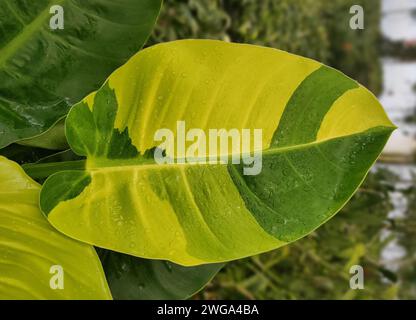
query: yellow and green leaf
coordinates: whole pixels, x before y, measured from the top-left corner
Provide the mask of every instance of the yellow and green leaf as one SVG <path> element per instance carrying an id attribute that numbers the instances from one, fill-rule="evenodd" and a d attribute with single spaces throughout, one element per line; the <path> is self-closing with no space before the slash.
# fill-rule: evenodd
<path id="1" fill-rule="evenodd" d="M 71 237 L 101 247 L 139 257 L 168 260 L 187 266 L 232 260 L 274 249 L 305 236 L 333 216 L 349 199 L 361 183 L 395 128 L 374 96 L 361 85 L 337 71 L 312 60 L 270 48 L 208 40 L 185 40 L 156 45 L 140 52 L 112 74 L 102 88 L 71 109 L 66 122 L 67 139 L 72 149 L 87 158 L 84 168 L 60 172 L 50 176 L 43 187 L 40 200 L 41 208 L 54 227 Z M 185 121 L 187 128 L 201 128 L 206 133 L 211 129 L 262 129 L 262 172 L 257 175 L 243 175 L 243 164 L 208 164 L 196 163 L 156 164 L 151 155 L 160 142 L 154 142 L 154 133 L 162 127 L 176 132 L 177 121 Z"/>
<path id="2" fill-rule="evenodd" d="M 111 295 L 98 257 L 93 247 L 69 238 L 55 230 L 48 222 L 38 208 L 38 202 L 40 187 L 37 183 L 30 179 L 17 164 L 3 157 L 0 157 L 0 268 L 0 299 L 111 299 Z M 56 266 L 59 266 L 62 273 L 58 275 Z M 60 280 L 53 278 L 60 275 Z"/>

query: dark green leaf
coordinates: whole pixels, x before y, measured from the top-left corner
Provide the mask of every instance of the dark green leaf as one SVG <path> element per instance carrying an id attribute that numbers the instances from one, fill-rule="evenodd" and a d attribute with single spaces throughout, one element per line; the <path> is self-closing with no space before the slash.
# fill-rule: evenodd
<path id="1" fill-rule="evenodd" d="M 108 282 L 114 299 L 185 299 L 197 292 L 210 281 L 223 266 L 223 264 L 211 264 L 192 267 L 183 267 L 167 261 L 143 259 L 107 250 L 101 250 L 100 255 Z"/>
<path id="2" fill-rule="evenodd" d="M 0 4 L 0 148 L 19 140 L 40 135 L 68 113 L 70 106 L 92 91 L 96 90 L 110 73 L 125 62 L 142 47 L 152 29 L 161 5 L 161 0 L 121 0 L 117 1 L 101 0 L 58 0 L 54 1 L 44 0 L 2 0 Z M 52 15 L 49 8 L 54 5 L 60 5 L 64 10 L 64 29 L 51 30 L 49 24 Z"/>

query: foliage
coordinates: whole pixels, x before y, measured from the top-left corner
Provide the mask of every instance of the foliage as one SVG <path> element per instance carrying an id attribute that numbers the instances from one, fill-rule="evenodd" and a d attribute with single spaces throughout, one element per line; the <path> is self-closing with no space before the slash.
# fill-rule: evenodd
<path id="1" fill-rule="evenodd" d="M 307 234 L 331 218 L 351 197 L 380 153 L 394 127 L 373 95 L 354 81 L 337 71 L 312 60 L 268 48 L 209 40 L 181 40 L 167 43 L 144 49 L 109 77 L 105 85 L 72 108 L 66 119 L 66 135 L 72 151 L 87 158 L 84 167 L 68 168 L 50 176 L 43 185 L 40 198 L 40 207 L 51 224 L 61 232 L 83 242 L 142 258 L 168 260 L 186 266 L 229 261 L 278 248 Z M 230 130 L 234 128 L 262 129 L 262 165 L 255 174 L 247 174 L 245 164 L 240 163 L 241 151 L 239 142 L 219 152 L 239 157 L 239 162 L 207 163 L 207 159 L 218 161 L 218 150 L 212 148 L 211 143 L 219 138 L 216 134 L 212 138 L 211 129 Z M 200 128 L 204 138 L 192 139 L 181 137 L 178 122 L 186 123 L 186 128 Z M 159 147 L 173 162 L 156 163 L 152 153 L 157 154 Z M 154 138 L 163 123 L 163 131 L 171 130 L 173 136 Z M 184 150 L 175 149 L 176 141 L 183 139 Z M 210 139 L 210 148 L 200 146 L 206 143 L 206 136 Z M 249 143 L 247 152 L 254 152 Z"/>
<path id="2" fill-rule="evenodd" d="M 51 1 L 47 0 L 27 1 L 4 0 L 0 2 L 0 149 L 14 142 L 40 135 L 56 124 L 60 119 L 64 118 L 70 107 L 92 91 L 96 90 L 113 70 L 124 63 L 144 45 L 152 29 L 161 6 L 161 0 L 126 0 L 116 6 L 113 2 L 83 1 L 73 1 L 63 0 L 58 3 L 64 7 L 64 28 L 55 30 L 49 26 Z M 65 145 L 65 137 L 59 127 L 55 130 L 48 131 L 44 139 L 35 139 L 32 145 L 55 149 Z"/>
<path id="3" fill-rule="evenodd" d="M 403 221 L 403 225 L 414 229 L 406 233 L 396 233 L 396 221 L 387 216 L 392 207 L 389 195 L 395 188 L 397 177 L 386 169 L 378 169 L 371 173 L 364 184 L 348 205 L 333 219 L 309 236 L 279 250 L 228 264 L 205 290 L 194 298 L 221 299 L 376 299 L 416 298 L 414 282 L 414 262 L 406 262 L 406 272 L 393 270 L 383 262 L 382 255 L 383 249 L 397 237 L 407 241 L 408 245 L 415 243 L 414 212 Z M 349 286 L 349 267 L 355 264 L 363 265 L 365 275 L 365 290 L 351 290 Z M 394 233 L 386 236 L 386 230 L 394 231 Z M 408 259 L 414 259 L 414 253 L 408 255 Z"/>
<path id="4" fill-rule="evenodd" d="M 368 299 L 373 298 L 415 298 L 415 275 L 413 266 L 416 250 L 414 245 L 415 225 L 411 222 L 414 217 L 415 189 L 411 186 L 401 191 L 409 197 L 410 205 L 405 217 L 401 219 L 392 219 L 387 216 L 391 206 L 389 195 L 396 178 L 382 169 L 368 176 L 366 183 L 337 217 L 310 235 L 301 240 L 275 251 L 228 264 L 210 286 L 195 298 L 301 299 L 312 298 Z M 319 0 L 166 0 L 159 22 L 148 45 L 171 40 L 187 38 L 206 38 L 271 46 L 316 59 L 342 70 L 377 93 L 380 88 L 380 67 L 378 59 L 379 23 L 379 2 L 375 0 L 337 0 L 333 1 Z M 100 249 L 100 255 L 114 298 L 184 298 L 196 291 L 214 275 L 222 265 L 207 265 L 190 269 L 162 261 L 145 260 Z M 45 139 L 23 142 L 34 147 L 26 147 L 13 144 L 1 150 L 2 154 L 21 163 L 39 162 L 25 166 L 27 171 L 43 180 L 42 169 L 50 173 L 57 161 L 78 161 L 85 164 L 85 159 L 67 151 L 57 154 L 34 146 L 63 145 L 59 133 L 56 139 L 47 135 Z M 408 259 L 400 262 L 399 268 L 393 270 L 382 262 L 382 250 L 394 240 L 407 250 Z M 354 291 L 348 289 L 349 266 L 357 263 L 363 265 L 366 272 L 366 290 Z M 349 30 L 349 7 L 353 4 L 362 4 L 366 13 L 366 30 Z M 79 99 L 84 91 L 73 90 Z M 136 51 L 136 47 L 127 47 L 128 52 Z M 94 81 L 95 88 L 101 84 L 99 80 Z M 87 67 L 83 72 L 92 74 Z M 156 280 L 164 277 L 163 284 Z M 47 126 L 60 117 L 55 117 Z M 62 170 L 58 163 L 56 170 Z M 7 143 L 17 139 L 9 139 Z"/>
<path id="5" fill-rule="evenodd" d="M 277 48 L 316 59 L 325 63 L 329 57 L 327 31 L 320 18 L 320 12 L 324 6 L 323 1 L 305 0 L 284 0 L 280 1 L 268 0 L 261 1 L 251 0 L 166 0 L 161 15 L 150 40 L 150 44 L 155 43 L 187 38 L 201 38 L 214 39 L 255 44 Z"/>
<path id="6" fill-rule="evenodd" d="M 330 57 L 328 64 L 344 72 L 358 81 L 370 89 L 373 93 L 377 94 L 381 93 L 382 86 L 381 82 L 382 74 L 380 59 L 381 46 L 380 22 L 381 12 L 380 1 L 376 0 L 334 0 L 330 1 L 324 1 L 326 5 L 323 12 L 325 17 L 328 32 Z M 362 5 L 364 12 L 364 30 L 354 30 L 349 27 L 349 21 L 352 15 L 349 12 L 350 7 L 354 5 Z"/>
<path id="7" fill-rule="evenodd" d="M 416 172 L 413 172 L 411 176 L 411 180 L 406 182 L 401 191 L 406 200 L 406 209 L 403 216 L 397 218 L 395 225 L 394 231 L 397 236 L 397 243 L 405 250 L 405 254 L 403 258 L 396 261 L 397 274 L 399 274 L 399 280 L 401 289 L 398 295 L 400 299 L 416 299 L 416 271 L 415 267 L 416 261 L 416 241 L 415 237 L 416 233 Z"/>
<path id="8" fill-rule="evenodd" d="M 0 178 L 2 182 L 0 186 L 0 238 L 1 252 L 0 275 L 0 299 L 112 299 L 101 264 L 93 247 L 69 238 L 55 230 L 44 218 L 39 209 L 38 203 L 40 186 L 26 175 L 20 166 L 4 157 L 0 157 Z M 53 285 L 61 287 L 54 291 Z M 51 276 L 55 274 L 55 279 Z"/>
<path id="9" fill-rule="evenodd" d="M 148 45 L 155 43 L 187 38 L 206 38 L 249 43 L 273 47 L 315 59 L 334 67 L 342 71 L 366 86 L 377 95 L 381 89 L 381 67 L 379 59 L 379 48 L 380 36 L 379 32 L 380 4 L 378 0 L 337 0 L 331 1 L 323 0 L 171 0 L 166 0 L 157 24 Z M 351 16 L 348 9 L 355 4 L 362 5 L 365 11 L 365 30 L 351 30 L 349 26 L 349 20 Z"/>

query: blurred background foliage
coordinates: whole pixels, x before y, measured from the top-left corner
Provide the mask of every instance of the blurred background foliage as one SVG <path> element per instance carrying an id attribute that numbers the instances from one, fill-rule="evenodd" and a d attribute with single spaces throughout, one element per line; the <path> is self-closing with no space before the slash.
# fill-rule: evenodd
<path id="1" fill-rule="evenodd" d="M 162 42 L 187 38 L 203 38 L 214 39 L 255 44 L 277 48 L 315 59 L 339 69 L 368 87 L 377 95 L 381 89 L 381 68 L 379 59 L 380 41 L 379 21 L 380 17 L 380 5 L 379 0 L 236 0 L 165 0 L 163 9 L 154 32 L 147 45 Z M 363 7 L 366 13 L 365 18 L 366 26 L 364 30 L 353 30 L 349 29 L 350 7 L 356 3 Z"/>
<path id="2" fill-rule="evenodd" d="M 406 240 L 407 234 L 397 231 L 396 222 L 388 218 L 388 214 L 392 207 L 388 193 L 394 189 L 395 176 L 387 170 L 380 169 L 371 173 L 364 184 L 346 207 L 331 220 L 307 237 L 275 251 L 228 264 L 214 280 L 197 298 L 220 299 L 369 299 L 416 298 L 411 287 L 403 288 L 402 282 L 407 283 L 407 278 L 412 275 L 391 270 L 383 264 L 382 251 L 389 243 L 399 236 Z M 351 290 L 349 285 L 351 276 L 349 272 L 351 265 L 362 265 L 364 272 L 364 290 Z M 415 261 L 409 262 L 411 268 Z M 415 228 L 412 235 L 414 241 Z"/>
<path id="3" fill-rule="evenodd" d="M 364 184 L 346 207 L 331 220 L 310 235 L 292 244 L 269 253 L 229 263 L 223 269 L 205 289 L 196 295 L 196 299 L 416 299 L 416 271 L 415 267 L 416 247 L 416 209 L 415 177 L 399 188 L 400 178 L 387 168 L 379 166 L 371 171 Z M 380 61 L 382 50 L 395 53 L 392 45 L 382 40 L 380 29 L 381 9 L 379 0 L 166 0 L 157 26 L 147 45 L 184 38 L 204 38 L 247 43 L 269 46 L 312 58 L 339 69 L 364 85 L 378 95 L 382 89 L 382 70 Z M 353 30 L 349 28 L 350 7 L 355 4 L 362 5 L 365 13 L 365 30 Z M 350 275 L 349 268 L 356 264 L 363 266 L 365 273 L 365 290 L 351 290 L 349 286 Z M 407 198 L 407 205 L 399 217 L 392 217 L 391 212 L 396 209 L 391 198 L 395 192 Z M 405 254 L 386 259 L 386 252 L 393 247 L 398 245 Z"/>

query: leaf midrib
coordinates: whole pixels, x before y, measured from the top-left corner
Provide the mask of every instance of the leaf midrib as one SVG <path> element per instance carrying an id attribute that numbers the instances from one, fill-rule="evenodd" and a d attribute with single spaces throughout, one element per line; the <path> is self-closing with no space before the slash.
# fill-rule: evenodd
<path id="1" fill-rule="evenodd" d="M 42 178 L 46 178 L 53 174 L 64 171 L 69 171 L 73 170 L 78 171 L 86 171 L 91 173 L 99 171 L 116 171 L 125 170 L 130 168 L 135 169 L 139 168 L 143 170 L 154 168 L 163 169 L 171 169 L 176 167 L 182 169 L 186 166 L 230 165 L 231 161 L 229 159 L 228 163 L 220 163 L 216 164 L 188 162 L 183 163 L 165 164 L 156 164 L 153 158 L 114 159 L 101 158 L 91 159 L 92 155 L 89 155 L 90 159 L 56 162 L 25 164 L 24 163 L 23 168 L 28 175 L 35 179 Z M 397 127 L 382 126 L 378 126 L 371 129 L 361 132 L 349 135 L 311 142 L 309 143 L 287 147 L 281 147 L 268 149 L 263 151 L 262 156 L 270 154 L 276 154 L 304 148 L 314 146 L 319 150 L 319 145 L 334 139 L 361 135 L 368 131 L 377 132 L 392 132 Z M 229 158 L 232 158 L 232 154 Z"/>
<path id="2" fill-rule="evenodd" d="M 152 168 L 169 169 L 174 167 L 195 166 L 224 165 L 228 165 L 232 164 L 231 159 L 233 154 L 230 154 L 228 163 L 218 163 L 214 164 L 193 162 L 177 163 L 177 161 L 181 159 L 175 158 L 175 163 L 171 164 L 158 164 L 154 162 L 153 158 L 149 159 L 142 159 L 138 158 L 132 159 L 112 159 L 104 158 L 100 159 L 98 158 L 89 160 L 88 158 L 86 161 L 86 165 L 85 170 L 92 172 L 93 171 L 112 171 L 123 170 L 127 168 L 136 168 L 147 169 Z M 362 135 L 369 131 L 393 131 L 396 127 L 381 126 L 377 126 L 364 131 L 344 136 L 330 138 L 287 147 L 270 148 L 262 151 L 262 157 L 269 155 L 273 155 L 286 152 L 305 148 L 314 146 L 318 146 L 326 142 L 336 139 Z M 97 164 L 97 159 L 100 164 L 100 160 L 106 163 L 106 166 L 94 165 Z M 130 161 L 138 161 L 138 163 L 126 164 L 122 163 Z M 208 155 L 203 159 L 207 159 Z M 115 165 L 109 165 L 113 163 Z"/>
<path id="3" fill-rule="evenodd" d="M 9 42 L 0 50 L 0 68 L 3 68 L 8 60 L 12 56 L 30 39 L 32 35 L 39 31 L 40 31 L 42 24 L 48 19 L 50 7 L 53 5 L 59 5 L 68 0 L 50 0 L 45 9 L 41 11 L 39 15 L 31 22 L 25 26 L 23 28 L 20 33 Z"/>

